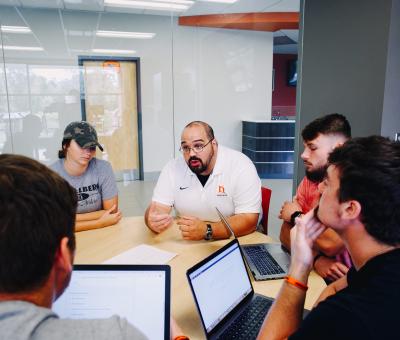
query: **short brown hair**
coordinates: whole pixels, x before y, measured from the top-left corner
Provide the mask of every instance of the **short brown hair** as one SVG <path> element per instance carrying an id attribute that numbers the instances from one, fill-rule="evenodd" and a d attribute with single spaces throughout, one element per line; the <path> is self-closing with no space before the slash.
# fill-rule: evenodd
<path id="1" fill-rule="evenodd" d="M 302 137 L 305 142 L 313 141 L 319 134 L 327 135 L 332 134 L 337 134 L 349 139 L 351 138 L 351 127 L 346 117 L 343 115 L 337 113 L 333 113 L 321 117 L 314 120 L 304 127 L 302 131 Z"/>
<path id="2" fill-rule="evenodd" d="M 68 247 L 73 251 L 75 247 L 74 227 L 77 201 L 76 191 L 61 177 L 43 164 L 24 156 L 4 154 L 0 156 L 0 292 L 11 293 L 29 291 L 39 287 L 45 282 L 52 268 L 57 250 L 63 237 L 69 237 Z"/>

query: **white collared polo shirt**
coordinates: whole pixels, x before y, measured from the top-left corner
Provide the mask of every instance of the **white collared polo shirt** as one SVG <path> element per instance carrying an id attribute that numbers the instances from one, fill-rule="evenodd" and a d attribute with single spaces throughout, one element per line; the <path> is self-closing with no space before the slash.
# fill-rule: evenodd
<path id="1" fill-rule="evenodd" d="M 254 165 L 247 156 L 235 150 L 218 145 L 216 164 L 206 183 L 203 187 L 196 175 L 190 169 L 182 157 L 169 161 L 162 171 L 153 193 L 153 201 L 175 208 L 177 215 L 182 216 L 192 216 L 204 221 L 216 222 L 220 220 L 216 211 L 215 206 L 226 216 L 244 213 L 261 213 L 261 182 Z"/>

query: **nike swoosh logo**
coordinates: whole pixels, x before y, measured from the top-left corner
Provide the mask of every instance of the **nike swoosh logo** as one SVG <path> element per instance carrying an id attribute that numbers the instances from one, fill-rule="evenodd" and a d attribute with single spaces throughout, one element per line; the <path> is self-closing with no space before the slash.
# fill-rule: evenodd
<path id="1" fill-rule="evenodd" d="M 188 188 L 189 187 L 179 187 L 180 190 L 184 190 Z"/>

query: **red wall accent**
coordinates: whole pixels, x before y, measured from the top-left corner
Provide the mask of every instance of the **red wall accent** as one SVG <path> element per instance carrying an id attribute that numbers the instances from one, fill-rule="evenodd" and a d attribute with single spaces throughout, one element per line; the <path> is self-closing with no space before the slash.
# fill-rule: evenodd
<path id="1" fill-rule="evenodd" d="M 292 86 L 288 86 L 287 82 L 288 74 L 288 65 L 290 60 L 297 59 L 297 55 L 291 54 L 273 54 L 273 67 L 275 71 L 274 80 L 274 90 L 272 93 L 272 116 L 282 115 L 287 116 L 294 116 L 296 112 L 295 106 L 296 104 L 296 87 Z"/>

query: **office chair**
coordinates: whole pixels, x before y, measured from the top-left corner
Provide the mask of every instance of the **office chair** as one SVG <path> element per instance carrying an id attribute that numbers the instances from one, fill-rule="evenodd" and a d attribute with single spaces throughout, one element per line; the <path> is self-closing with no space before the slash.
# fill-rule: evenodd
<path id="1" fill-rule="evenodd" d="M 263 228 L 263 232 L 268 235 L 268 218 L 270 202 L 272 191 L 271 189 L 265 187 L 261 187 L 262 201 L 262 209 L 263 215 L 261 223 Z"/>

